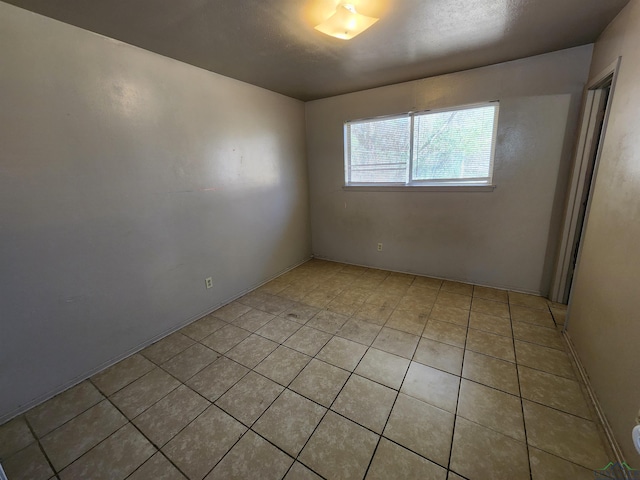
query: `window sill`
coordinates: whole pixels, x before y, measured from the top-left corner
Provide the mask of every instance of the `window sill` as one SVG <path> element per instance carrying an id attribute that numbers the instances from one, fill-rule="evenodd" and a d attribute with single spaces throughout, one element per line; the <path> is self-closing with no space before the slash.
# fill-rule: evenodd
<path id="1" fill-rule="evenodd" d="M 401 185 L 386 186 L 380 185 L 346 185 L 342 187 L 343 190 L 348 191 L 379 192 L 493 192 L 497 185 L 490 185 L 409 185 L 405 186 Z"/>

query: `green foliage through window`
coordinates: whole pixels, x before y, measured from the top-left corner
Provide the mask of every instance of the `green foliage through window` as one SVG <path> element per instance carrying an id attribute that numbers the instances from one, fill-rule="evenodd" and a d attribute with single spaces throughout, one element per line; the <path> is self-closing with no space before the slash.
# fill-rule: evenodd
<path id="1" fill-rule="evenodd" d="M 416 185 L 443 184 L 476 184 L 483 185 L 491 183 L 493 164 L 493 157 L 498 110 L 498 103 L 467 107 L 443 111 L 412 113 L 398 116 L 350 122 L 345 123 L 345 173 L 347 185 L 368 184 Z"/>

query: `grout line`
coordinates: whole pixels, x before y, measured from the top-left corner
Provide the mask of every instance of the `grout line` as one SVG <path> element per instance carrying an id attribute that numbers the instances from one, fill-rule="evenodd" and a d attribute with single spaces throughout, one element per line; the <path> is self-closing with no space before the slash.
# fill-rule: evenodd
<path id="1" fill-rule="evenodd" d="M 513 320 L 511 320 L 512 335 L 512 342 L 514 354 L 515 366 L 516 372 L 516 376 L 518 383 L 519 396 L 522 416 L 525 441 L 526 448 L 527 454 L 527 463 L 529 471 L 529 478 L 533 480 L 533 475 L 531 467 L 531 457 L 530 452 L 529 437 L 527 433 L 526 419 L 524 409 L 524 401 L 522 397 L 522 388 L 520 378 L 520 372 L 518 366 L 518 361 L 515 336 L 513 334 Z M 510 320 L 511 318 L 511 304 L 508 304 L 510 315 Z"/>
<path id="2" fill-rule="evenodd" d="M 49 465 L 54 475 L 57 475 L 57 471 L 54 466 L 43 446 L 40 440 L 42 440 L 36 434 L 28 418 L 24 414 L 24 420 L 33 437 L 45 459 Z M 15 452 L 10 456 L 12 456 L 25 449 L 22 449 L 17 452 Z M 0 464 L 0 473 L 4 474 L 4 473 Z M 98 404 L 94 404 L 91 408 Z M 32 444 L 25 447 L 26 448 Z M 82 413 L 84 413 L 85 409 Z M 2 478 L 1 474 L 0 478 Z"/>

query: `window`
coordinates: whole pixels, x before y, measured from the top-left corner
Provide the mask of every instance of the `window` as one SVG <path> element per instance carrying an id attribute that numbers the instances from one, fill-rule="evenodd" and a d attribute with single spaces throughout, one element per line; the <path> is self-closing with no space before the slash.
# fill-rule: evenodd
<path id="1" fill-rule="evenodd" d="M 492 103 L 484 105 L 445 110 L 420 112 L 373 119 L 352 121 L 345 124 L 345 178 L 347 186 L 385 185 L 390 186 L 457 186 L 490 185 L 492 180 L 493 162 L 499 104 Z"/>

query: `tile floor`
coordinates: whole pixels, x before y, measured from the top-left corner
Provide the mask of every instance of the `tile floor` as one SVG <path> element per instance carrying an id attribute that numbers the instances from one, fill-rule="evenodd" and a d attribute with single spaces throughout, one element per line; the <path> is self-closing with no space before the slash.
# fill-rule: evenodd
<path id="1" fill-rule="evenodd" d="M 366 479 L 480 480 L 489 479 L 528 480 L 593 479 L 593 469 L 603 468 L 611 458 L 559 331 L 566 310 L 539 297 L 429 278 L 312 260 L 160 341 L 0 427 L 0 458 L 10 480 L 167 479 Z"/>

